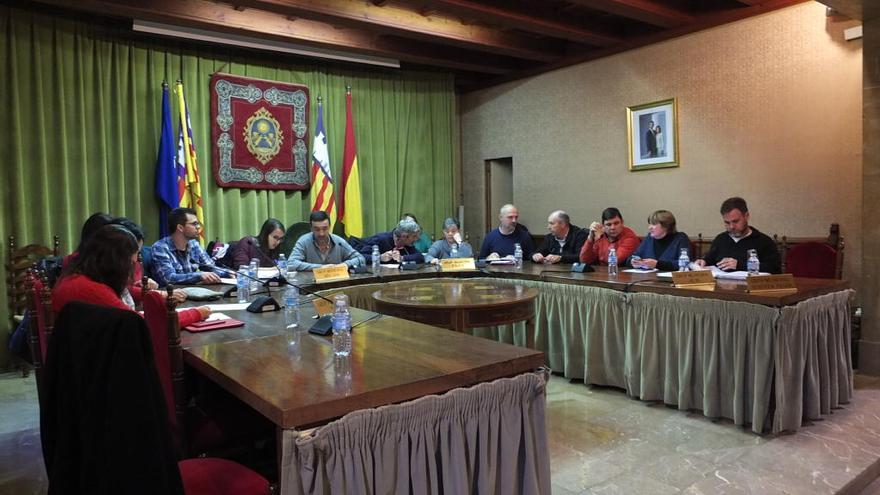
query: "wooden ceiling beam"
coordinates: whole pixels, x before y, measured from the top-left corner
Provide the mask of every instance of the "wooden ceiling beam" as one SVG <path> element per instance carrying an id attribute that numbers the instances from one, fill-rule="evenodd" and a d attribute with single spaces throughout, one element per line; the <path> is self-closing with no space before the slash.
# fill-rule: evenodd
<path id="1" fill-rule="evenodd" d="M 652 0 L 567 0 L 574 4 L 632 19 L 656 26 L 667 28 L 681 26 L 694 21 L 693 16 L 683 11 L 668 7 Z"/>
<path id="2" fill-rule="evenodd" d="M 492 58 L 482 57 L 477 61 L 470 61 L 465 57 L 444 57 L 442 51 L 407 50 L 405 43 L 395 43 L 373 33 L 335 26 L 321 22 L 299 18 L 292 20 L 277 14 L 249 9 L 243 12 L 230 5 L 219 4 L 208 0 L 153 0 L 147 3 L 136 0 L 80 0 L 73 2 L 66 0 L 42 0 L 43 3 L 95 14 L 163 23 L 176 26 L 208 30 L 219 33 L 229 33 L 253 38 L 284 42 L 357 54 L 363 54 L 397 59 L 403 61 L 457 70 L 465 70 L 479 73 L 501 75 L 510 73 L 514 68 Z"/>
<path id="3" fill-rule="evenodd" d="M 352 27 L 374 30 L 393 35 L 443 44 L 534 61 L 548 62 L 560 59 L 564 55 L 545 46 L 537 48 L 534 39 L 496 30 L 483 26 L 463 23 L 453 17 L 437 15 L 424 15 L 417 10 L 401 7 L 388 3 L 381 6 L 358 0 L 235 0 L 236 4 L 247 5 L 257 9 L 293 15 L 334 24 L 341 24 Z"/>
<path id="4" fill-rule="evenodd" d="M 564 39 L 578 43 L 602 47 L 614 45 L 624 41 L 616 36 L 563 23 L 483 4 L 468 0 L 431 0 L 431 5 L 445 12 L 498 24 L 502 26 L 551 37 Z"/>

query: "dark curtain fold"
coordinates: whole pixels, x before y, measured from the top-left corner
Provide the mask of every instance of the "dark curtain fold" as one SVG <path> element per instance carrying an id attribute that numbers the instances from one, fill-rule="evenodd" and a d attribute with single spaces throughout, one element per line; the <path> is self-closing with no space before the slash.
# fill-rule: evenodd
<path id="1" fill-rule="evenodd" d="M 323 96 L 333 178 L 341 178 L 345 117 L 345 87 L 352 86 L 355 126 L 367 233 L 390 229 L 404 210 L 415 213 L 428 233 L 440 232 L 443 218 L 455 213 L 453 196 L 455 99 L 452 75 L 334 64 L 275 54 L 253 53 L 146 37 L 106 20 L 88 21 L 34 9 L 1 5 L 0 66 L 0 98 L 6 111 L 0 122 L 0 148 L 4 152 L 1 231 L 4 262 L 9 234 L 21 242 L 51 244 L 52 235 L 61 235 L 63 252 L 75 247 L 83 220 L 96 210 L 133 218 L 147 230 L 147 242 L 153 242 L 158 234 L 158 203 L 154 191 L 154 171 L 160 133 L 161 81 L 183 80 L 191 115 L 202 185 L 208 239 L 228 240 L 255 233 L 268 216 L 288 224 L 306 219 L 312 202 L 307 191 L 291 193 L 217 188 L 211 172 L 209 77 L 217 71 L 245 76 L 308 85 L 312 96 L 309 147 L 316 118 L 316 96 Z M 0 320 L 8 323 L 10 315 L 3 303 Z M 4 344 L 0 353 L 0 367 L 8 362 Z M 2 284 L 0 299 L 6 300 L 6 284 Z M 7 333 L 5 322 L 0 333 Z"/>

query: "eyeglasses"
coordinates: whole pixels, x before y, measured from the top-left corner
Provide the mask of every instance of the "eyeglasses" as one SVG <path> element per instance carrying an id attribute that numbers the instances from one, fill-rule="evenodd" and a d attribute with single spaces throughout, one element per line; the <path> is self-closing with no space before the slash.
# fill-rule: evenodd
<path id="1" fill-rule="evenodd" d="M 190 225 L 194 227 L 198 227 L 202 225 L 201 224 L 199 221 L 194 221 L 192 222 L 187 222 L 186 225 Z"/>

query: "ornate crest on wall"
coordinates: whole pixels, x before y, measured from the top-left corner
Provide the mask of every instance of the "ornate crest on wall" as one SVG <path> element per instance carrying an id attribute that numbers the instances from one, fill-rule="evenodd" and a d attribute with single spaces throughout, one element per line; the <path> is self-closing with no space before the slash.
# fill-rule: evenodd
<path id="1" fill-rule="evenodd" d="M 303 190 L 309 187 L 308 164 L 308 125 L 309 91 L 307 86 L 215 73 L 210 81 L 212 137 L 214 159 L 212 166 L 216 182 L 221 187 L 261 189 Z"/>

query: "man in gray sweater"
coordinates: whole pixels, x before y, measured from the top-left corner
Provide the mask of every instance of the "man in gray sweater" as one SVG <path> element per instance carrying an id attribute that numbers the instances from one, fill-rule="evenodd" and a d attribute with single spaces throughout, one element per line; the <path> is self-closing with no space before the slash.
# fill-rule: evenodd
<path id="1" fill-rule="evenodd" d="M 330 232 L 330 217 L 325 211 L 316 211 L 311 213 L 310 218 L 311 232 L 303 235 L 297 241 L 289 257 L 288 264 L 288 270 L 305 271 L 310 271 L 325 265 L 344 264 L 350 268 L 357 266 L 365 266 L 365 258 L 355 250 L 342 238 Z"/>

